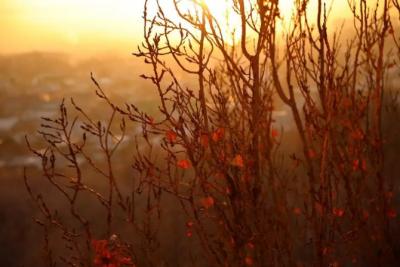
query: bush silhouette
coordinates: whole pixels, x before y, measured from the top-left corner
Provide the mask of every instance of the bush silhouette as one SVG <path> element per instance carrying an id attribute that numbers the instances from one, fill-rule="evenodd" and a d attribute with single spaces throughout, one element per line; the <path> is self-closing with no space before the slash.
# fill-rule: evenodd
<path id="1" fill-rule="evenodd" d="M 59 264 L 74 266 L 351 266 L 394 266 L 399 260 L 398 188 L 397 172 L 384 163 L 394 156 L 390 149 L 396 139 L 388 135 L 397 111 L 396 88 L 389 88 L 386 83 L 398 74 L 400 59 L 398 21 L 400 10 L 398 1 L 383 0 L 373 4 L 364 0 L 347 2 L 352 15 L 346 26 L 347 35 L 343 35 L 340 28 L 329 26 L 329 6 L 318 0 L 315 11 L 308 0 L 296 1 L 289 26 L 284 30 L 279 26 L 282 20 L 278 1 L 226 1 L 231 13 L 226 19 L 238 18 L 240 26 L 226 35 L 223 21 L 218 21 L 204 1 L 190 0 L 192 7 L 175 0 L 170 1 L 177 15 L 168 15 L 163 1 L 149 1 L 145 4 L 143 42 L 135 55 L 151 68 L 141 77 L 153 85 L 159 96 L 159 113 L 150 115 L 130 103 L 123 106 L 115 105 L 100 84 L 91 76 L 99 99 L 110 119 L 101 121 L 87 115 L 84 108 L 73 101 L 60 104 L 59 118 L 44 118 L 39 133 L 48 144 L 46 151 L 38 151 L 28 143 L 30 148 L 42 161 L 43 177 L 64 200 L 63 204 L 54 203 L 33 187 L 25 173 L 26 188 L 42 214 L 37 220 L 44 230 L 44 258 L 48 266 Z"/>

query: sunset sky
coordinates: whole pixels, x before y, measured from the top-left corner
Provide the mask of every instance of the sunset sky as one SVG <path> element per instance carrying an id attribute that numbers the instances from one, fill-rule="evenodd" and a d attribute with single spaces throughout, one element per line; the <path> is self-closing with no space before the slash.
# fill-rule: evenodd
<path id="1" fill-rule="evenodd" d="M 142 29 L 137 26 L 142 24 L 141 13 L 144 0 L 0 0 L 0 7 L 0 53 L 20 52 L 32 50 L 64 50 L 68 52 L 93 52 L 123 47 L 133 46 L 133 42 L 138 39 L 138 35 L 142 35 Z"/>
<path id="2" fill-rule="evenodd" d="M 94 53 L 119 50 L 128 51 L 134 50 L 137 42 L 142 38 L 142 13 L 144 0 L 0 0 L 0 53 L 12 53 L 36 50 L 45 51 L 62 51 L 68 53 Z M 204 0 L 212 3 L 213 8 L 221 8 L 223 0 Z M 284 12 L 291 4 L 291 0 L 280 0 Z M 342 8 L 346 1 L 342 0 L 339 4 Z"/>

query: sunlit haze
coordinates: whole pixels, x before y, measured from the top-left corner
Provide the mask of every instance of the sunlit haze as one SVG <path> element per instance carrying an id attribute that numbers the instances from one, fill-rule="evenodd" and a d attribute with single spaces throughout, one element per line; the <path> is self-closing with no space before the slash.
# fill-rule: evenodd
<path id="1" fill-rule="evenodd" d="M 0 3 L 0 33 L 2 41 L 0 43 L 0 52 L 7 53 L 34 50 L 62 50 L 73 53 L 77 52 L 90 53 L 132 47 L 134 41 L 138 39 L 138 35 L 142 36 L 142 29 L 137 25 L 142 25 L 141 12 L 143 8 L 144 0 L 120 0 L 114 1 L 104 0 L 3 0 Z"/>
<path id="2" fill-rule="evenodd" d="M 11 53 L 31 51 L 61 51 L 73 54 L 88 54 L 117 51 L 131 52 L 142 37 L 142 15 L 144 0 L 35 0 L 1 0 L 0 5 L 0 53 Z M 227 12 L 231 11 L 231 7 L 226 5 L 226 0 L 204 0 L 217 19 L 223 19 Z M 294 1 L 286 0 L 280 2 L 281 11 L 284 16 L 289 16 Z M 231 18 L 229 22 L 230 26 L 239 24 L 238 18 Z M 166 0 L 162 0 L 159 2 L 165 6 L 170 14 Z M 228 31 L 230 29 L 222 29 Z"/>

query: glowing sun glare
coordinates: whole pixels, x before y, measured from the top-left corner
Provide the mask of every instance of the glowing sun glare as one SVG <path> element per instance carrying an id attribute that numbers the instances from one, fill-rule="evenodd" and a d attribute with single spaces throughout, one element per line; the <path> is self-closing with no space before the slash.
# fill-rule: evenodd
<path id="1" fill-rule="evenodd" d="M 200 2 L 205 4 L 221 27 L 223 34 L 231 36 L 234 31 L 234 36 L 237 41 L 240 36 L 241 32 L 241 20 L 240 16 L 233 11 L 233 0 L 200 0 Z M 283 21 L 289 21 L 293 10 L 295 0 L 279 0 L 279 6 L 280 14 Z M 252 0 L 250 1 L 256 1 Z"/>

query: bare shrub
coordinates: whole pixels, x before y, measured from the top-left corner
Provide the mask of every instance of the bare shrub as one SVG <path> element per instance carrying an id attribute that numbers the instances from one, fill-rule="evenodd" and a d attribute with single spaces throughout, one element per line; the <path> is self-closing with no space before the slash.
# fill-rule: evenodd
<path id="1" fill-rule="evenodd" d="M 364 266 L 390 266 L 399 261 L 399 232 L 396 200 L 398 192 L 397 173 L 385 166 L 392 140 L 387 139 L 385 127 L 386 110 L 395 110 L 398 102 L 394 92 L 397 88 L 388 89 L 386 84 L 398 74 L 399 54 L 398 24 L 399 4 L 397 0 L 359 1 L 347 0 L 352 14 L 350 33 L 343 36 L 341 27 L 329 29 L 330 7 L 321 0 L 316 1 L 316 10 L 310 9 L 310 0 L 296 1 L 290 24 L 286 30 L 280 30 L 281 14 L 278 1 L 228 1 L 233 16 L 240 17 L 239 39 L 224 32 L 224 22 L 217 20 L 210 9 L 203 1 L 191 0 L 193 9 L 181 4 L 186 1 L 170 0 L 177 14 L 176 19 L 167 14 L 161 1 L 146 1 L 144 12 L 144 39 L 135 55 L 153 68 L 141 77 L 154 85 L 159 95 L 159 115 L 151 116 L 133 105 L 115 106 L 93 76 L 97 95 L 110 113 L 109 119 L 104 122 L 89 117 L 84 110 L 72 101 L 70 111 L 62 102 L 59 118 L 44 118 L 40 134 L 48 145 L 46 151 L 38 151 L 28 144 L 32 152 L 42 159 L 43 178 L 66 200 L 67 211 L 52 207 L 43 193 L 36 193 L 25 176 L 28 191 L 42 213 L 37 222 L 44 228 L 46 260 L 49 267 L 61 261 L 70 266 L 335 266 L 354 264 Z M 127 137 L 133 161 L 125 157 L 113 158 Z M 132 169 L 127 176 L 116 175 L 119 169 L 131 165 Z M 287 111 L 286 124 L 282 123 L 279 111 Z M 175 223 L 180 224 L 176 233 L 169 227 Z M 170 239 L 175 235 L 182 235 L 177 238 L 179 246 Z M 93 146 L 101 157 L 94 159 Z M 57 244 L 65 244 L 65 248 L 53 245 L 52 240 Z M 140 126 L 140 135 L 132 134 Z M 180 209 L 171 213 L 171 205 Z"/>

